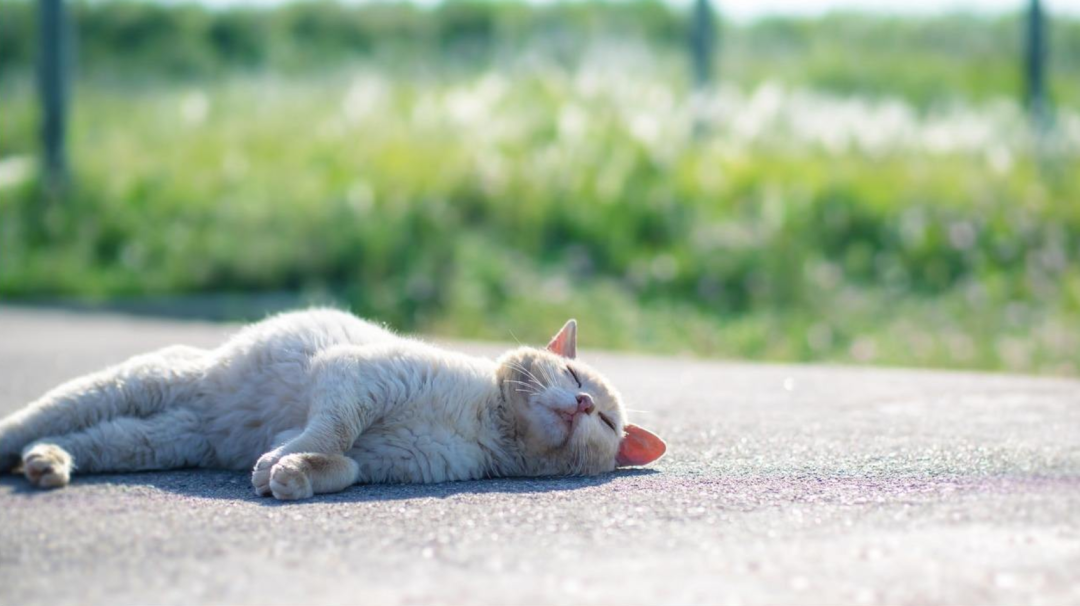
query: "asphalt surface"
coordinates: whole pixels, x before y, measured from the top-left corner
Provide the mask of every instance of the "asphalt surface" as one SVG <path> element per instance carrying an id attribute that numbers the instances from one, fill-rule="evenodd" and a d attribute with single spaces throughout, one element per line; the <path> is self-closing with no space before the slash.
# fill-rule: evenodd
<path id="1" fill-rule="evenodd" d="M 634 420 L 659 432 L 669 443 L 669 456 L 648 468 L 587 479 L 504 480 L 417 486 L 360 486 L 305 502 L 283 503 L 253 497 L 246 474 L 203 470 L 78 477 L 68 489 L 37 493 L 15 475 L 0 478 L 0 604 L 338 604 L 674 604 L 885 603 L 1080 604 L 1080 381 L 937 372 L 722 363 L 589 352 L 587 326 L 582 327 L 583 356 L 607 373 L 628 398 Z M 0 414 L 11 412 L 63 380 L 156 347 L 177 343 L 212 346 L 235 328 L 230 326 L 0 307 Z M 470 345 L 472 352 L 494 353 L 497 347 Z"/>

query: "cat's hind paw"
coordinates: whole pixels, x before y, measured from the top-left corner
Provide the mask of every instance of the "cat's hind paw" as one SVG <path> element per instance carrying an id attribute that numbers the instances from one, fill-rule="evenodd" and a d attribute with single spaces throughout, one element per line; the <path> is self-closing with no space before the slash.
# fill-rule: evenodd
<path id="1" fill-rule="evenodd" d="M 59 488 L 69 484 L 73 463 L 71 455 L 66 451 L 58 446 L 50 444 L 37 444 L 30 449 L 23 455 L 23 472 L 31 484 L 39 488 Z"/>
<path id="2" fill-rule="evenodd" d="M 306 470 L 306 465 L 302 457 L 294 455 L 290 455 L 283 458 L 271 468 L 269 485 L 272 495 L 278 500 L 293 500 L 311 498 L 314 494 L 314 489 Z"/>

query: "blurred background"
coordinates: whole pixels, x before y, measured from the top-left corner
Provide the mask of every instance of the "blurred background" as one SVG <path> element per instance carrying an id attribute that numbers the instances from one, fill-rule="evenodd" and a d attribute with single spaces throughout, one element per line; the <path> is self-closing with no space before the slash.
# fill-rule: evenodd
<path id="1" fill-rule="evenodd" d="M 1080 2 L 976 1 L 955 3 L 870 1 L 511 2 L 149 2 L 0 0 L 0 298 L 6 302 L 109 308 L 231 320 L 258 319 L 269 311 L 312 303 L 334 303 L 405 330 L 455 337 L 542 342 L 569 316 L 580 319 L 584 346 L 763 360 L 844 362 L 1078 374 L 1080 357 Z"/>

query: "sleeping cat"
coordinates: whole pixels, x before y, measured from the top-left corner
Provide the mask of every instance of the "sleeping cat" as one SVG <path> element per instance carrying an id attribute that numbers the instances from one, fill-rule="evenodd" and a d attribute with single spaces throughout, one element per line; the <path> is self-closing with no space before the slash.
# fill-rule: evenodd
<path id="1" fill-rule="evenodd" d="M 0 471 L 10 470 L 20 462 L 26 478 L 36 487 L 51 488 L 67 485 L 72 472 L 112 472 L 199 467 L 251 470 L 255 493 L 280 499 L 300 499 L 344 489 L 355 483 L 422 483 L 494 477 L 599 474 L 621 466 L 650 464 L 667 448 L 657 436 L 627 422 L 619 394 L 599 373 L 576 359 L 576 321 L 567 322 L 545 349 L 520 347 L 493 361 L 448 351 L 401 336 L 342 311 L 318 309 L 279 315 L 245 328 L 214 351 L 176 346 L 133 358 L 112 368 L 68 382 L 0 422 Z"/>

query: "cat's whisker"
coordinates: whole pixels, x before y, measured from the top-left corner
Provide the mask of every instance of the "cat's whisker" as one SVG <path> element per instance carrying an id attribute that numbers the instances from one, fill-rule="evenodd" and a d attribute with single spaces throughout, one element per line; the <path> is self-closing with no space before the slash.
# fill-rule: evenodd
<path id="1" fill-rule="evenodd" d="M 524 389 L 518 387 L 516 391 L 523 392 L 534 394 L 540 393 L 532 386 L 532 384 L 516 380 L 510 380 L 505 381 L 509 383 L 514 383 L 519 385 L 524 386 Z"/>
<path id="2" fill-rule="evenodd" d="M 541 373 L 544 374 L 548 381 L 548 385 L 552 385 L 556 383 L 556 381 L 549 368 L 545 366 L 541 366 L 540 369 Z"/>
<path id="3" fill-rule="evenodd" d="M 587 461 L 587 454 L 585 449 L 579 447 L 575 449 L 575 475 L 579 476 L 584 475 Z"/>
<path id="4" fill-rule="evenodd" d="M 535 385 L 536 389 L 539 391 L 545 390 L 546 386 L 537 380 L 530 378 L 529 385 L 531 386 Z"/>
<path id="5" fill-rule="evenodd" d="M 531 377 L 533 375 L 519 363 L 510 361 L 506 363 L 511 368 Z"/>
<path id="6" fill-rule="evenodd" d="M 520 363 L 516 362 L 510 362 L 508 363 L 512 368 L 521 372 L 526 375 L 530 378 L 534 380 L 538 380 L 535 374 L 526 368 Z"/>
<path id="7" fill-rule="evenodd" d="M 550 378 L 553 383 L 557 381 L 556 380 L 555 373 L 549 368 L 547 371 Z"/>
<path id="8" fill-rule="evenodd" d="M 508 364 L 513 368 L 517 370 L 528 376 L 532 382 L 536 384 L 539 389 L 545 389 L 547 386 L 537 379 L 535 375 L 519 363 L 511 362 Z"/>

